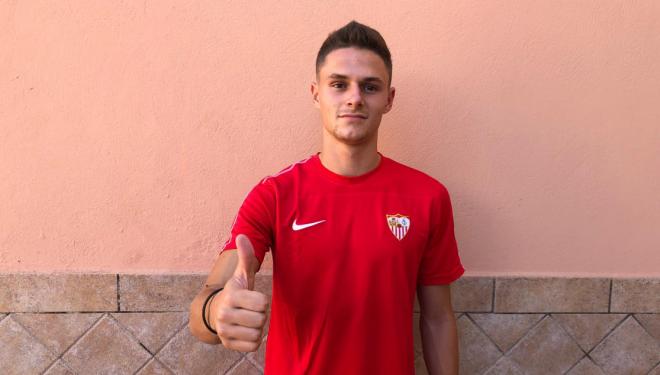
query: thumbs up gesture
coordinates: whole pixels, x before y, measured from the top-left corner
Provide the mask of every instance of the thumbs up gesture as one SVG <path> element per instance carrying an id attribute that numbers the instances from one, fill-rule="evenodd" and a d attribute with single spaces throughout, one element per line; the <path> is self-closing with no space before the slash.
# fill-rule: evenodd
<path id="1" fill-rule="evenodd" d="M 258 260 L 254 254 L 254 249 L 248 237 L 240 233 L 236 239 L 238 261 L 233 275 L 225 285 L 223 290 L 212 299 L 209 311 L 209 319 L 214 327 L 222 343 L 226 348 L 243 352 L 256 351 L 260 345 L 267 316 L 268 299 L 266 295 L 254 290 L 255 273 L 259 265 Z"/>

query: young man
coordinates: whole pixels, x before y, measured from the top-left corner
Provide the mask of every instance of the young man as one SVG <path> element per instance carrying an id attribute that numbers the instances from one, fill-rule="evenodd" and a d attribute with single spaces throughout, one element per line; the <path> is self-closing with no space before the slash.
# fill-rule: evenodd
<path id="1" fill-rule="evenodd" d="M 202 341 L 240 351 L 255 351 L 260 344 L 268 305 L 266 296 L 253 290 L 254 277 L 267 251 L 273 251 L 272 309 L 266 352 L 265 374 L 414 374 L 412 321 L 414 298 L 417 291 L 421 309 L 421 329 L 425 362 L 430 374 L 456 374 L 458 370 L 458 351 L 456 327 L 450 299 L 450 284 L 465 272 L 457 253 L 450 199 L 446 188 L 433 178 L 384 156 L 377 151 L 378 130 L 382 116 L 392 108 L 395 90 L 391 85 L 392 67 L 389 50 L 378 31 L 353 21 L 329 35 L 319 51 L 316 66 L 316 80 L 311 86 L 313 101 L 320 111 L 323 127 L 322 151 L 262 180 L 247 196 L 232 227 L 231 234 L 208 278 L 206 286 L 191 303 L 190 330 Z"/>

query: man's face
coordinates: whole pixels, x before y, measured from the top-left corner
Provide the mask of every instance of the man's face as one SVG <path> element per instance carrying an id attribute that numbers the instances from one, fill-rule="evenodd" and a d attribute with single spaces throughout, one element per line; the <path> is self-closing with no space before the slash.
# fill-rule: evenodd
<path id="1" fill-rule="evenodd" d="M 391 109 L 395 91 L 388 83 L 389 75 L 384 62 L 375 52 L 351 47 L 334 50 L 327 55 L 324 63 L 320 69 L 316 82 L 312 83 L 311 89 L 315 105 L 320 111 L 324 129 L 324 137 L 329 136 L 342 143 L 353 145 L 359 145 L 375 141 L 382 115 Z"/>

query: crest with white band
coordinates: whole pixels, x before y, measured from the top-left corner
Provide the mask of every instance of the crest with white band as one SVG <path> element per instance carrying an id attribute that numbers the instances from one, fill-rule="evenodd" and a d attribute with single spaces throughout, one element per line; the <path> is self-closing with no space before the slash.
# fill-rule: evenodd
<path id="1" fill-rule="evenodd" d="M 392 233 L 399 241 L 403 239 L 406 235 L 410 227 L 411 223 L 409 217 L 399 214 L 394 215 L 386 215 L 387 223 Z"/>

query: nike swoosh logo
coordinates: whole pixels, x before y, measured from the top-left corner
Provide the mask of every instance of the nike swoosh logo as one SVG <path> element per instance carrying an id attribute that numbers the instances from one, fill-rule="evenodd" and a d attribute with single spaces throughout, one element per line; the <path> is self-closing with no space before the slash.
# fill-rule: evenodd
<path id="1" fill-rule="evenodd" d="M 296 231 L 308 228 L 321 223 L 325 222 L 327 220 L 322 220 L 315 222 L 304 224 L 297 224 L 296 221 L 298 219 L 295 219 L 292 225 L 292 229 L 295 231 Z"/>

